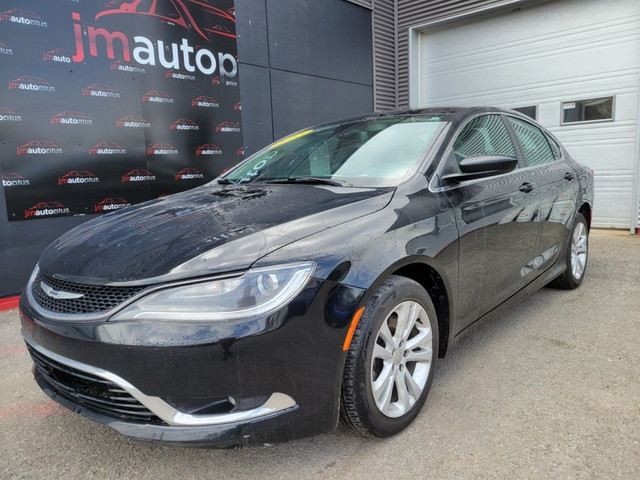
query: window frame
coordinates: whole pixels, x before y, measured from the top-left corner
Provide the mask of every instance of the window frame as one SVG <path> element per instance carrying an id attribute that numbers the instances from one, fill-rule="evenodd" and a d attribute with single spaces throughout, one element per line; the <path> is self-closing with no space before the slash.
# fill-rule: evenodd
<path id="1" fill-rule="evenodd" d="M 477 112 L 469 116 L 459 125 L 456 128 L 448 142 L 441 159 L 429 184 L 429 190 L 433 192 L 443 192 L 459 188 L 463 186 L 488 180 L 505 175 L 509 175 L 526 168 L 522 151 L 519 143 L 510 125 L 506 118 L 508 114 L 502 111 L 487 111 L 485 112 Z M 515 169 L 509 172 L 488 177 L 473 179 L 465 181 L 464 185 L 458 184 L 449 185 L 441 183 L 440 178 L 444 169 L 453 161 L 457 169 L 458 165 L 453 152 L 453 147 L 459 135 L 469 123 L 478 117 L 487 115 L 495 115 L 499 116 L 508 133 L 510 139 L 514 148 L 516 157 L 518 163 Z M 521 117 L 513 115 L 516 119 Z"/>
<path id="2" fill-rule="evenodd" d="M 564 101 L 560 101 L 560 126 L 582 125 L 587 124 L 599 123 L 614 122 L 615 120 L 617 97 L 614 93 L 614 95 L 609 95 L 598 97 L 593 97 Z M 587 120 L 568 122 L 564 122 L 564 104 L 569 103 L 575 103 L 587 101 L 591 100 L 604 99 L 611 98 L 612 101 L 611 118 L 594 120 Z"/>
<path id="3" fill-rule="evenodd" d="M 514 118 L 531 125 L 539 130 L 547 142 L 550 150 L 553 157 L 552 161 L 536 165 L 527 165 L 526 156 L 524 148 L 513 127 L 507 119 L 506 123 L 511 133 L 515 139 L 517 148 L 519 152 L 523 169 L 527 169 L 544 167 L 560 160 L 564 157 L 564 153 L 560 143 L 555 140 L 546 130 L 546 129 L 522 113 L 522 116 L 507 113 L 505 116 Z M 558 148 L 560 156 L 556 156 L 553 148 L 550 142 L 554 142 Z"/>

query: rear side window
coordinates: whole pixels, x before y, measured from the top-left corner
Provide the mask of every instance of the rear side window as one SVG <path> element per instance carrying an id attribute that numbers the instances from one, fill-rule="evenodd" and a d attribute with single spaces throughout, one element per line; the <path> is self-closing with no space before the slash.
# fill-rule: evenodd
<path id="1" fill-rule="evenodd" d="M 554 161 L 556 157 L 554 155 L 545 134 L 537 127 L 527 122 L 511 117 L 507 118 L 523 148 L 526 166 L 535 166 L 540 165 Z"/>
<path id="2" fill-rule="evenodd" d="M 516 156 L 515 150 L 507 129 L 500 115 L 493 114 L 476 117 L 466 124 L 458 136 L 454 143 L 453 148 L 456 160 L 458 163 L 462 160 L 471 156 L 492 155 L 501 155 Z"/>

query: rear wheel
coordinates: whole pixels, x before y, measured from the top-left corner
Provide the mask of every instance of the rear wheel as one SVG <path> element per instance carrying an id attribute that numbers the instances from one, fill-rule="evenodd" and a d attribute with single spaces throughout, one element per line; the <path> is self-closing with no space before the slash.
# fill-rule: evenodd
<path id="1" fill-rule="evenodd" d="M 550 286 L 563 289 L 575 289 L 582 283 L 587 266 L 588 254 L 588 226 L 585 218 L 580 212 L 576 216 L 567 247 L 565 255 L 567 267 L 563 274 L 550 283 Z"/>
<path id="2" fill-rule="evenodd" d="M 377 290 L 368 303 L 357 327 L 347 354 L 342 389 L 341 416 L 345 423 L 362 434 L 386 437 L 396 434 L 409 425 L 418 414 L 426 399 L 433 377 L 433 368 L 438 352 L 438 326 L 434 307 L 426 291 L 416 282 L 403 277 L 390 276 Z"/>

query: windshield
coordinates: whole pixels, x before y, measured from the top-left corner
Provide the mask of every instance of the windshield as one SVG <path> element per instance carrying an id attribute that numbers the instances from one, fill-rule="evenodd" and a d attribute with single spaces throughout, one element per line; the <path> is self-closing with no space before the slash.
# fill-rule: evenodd
<path id="1" fill-rule="evenodd" d="M 303 182 L 370 187 L 395 186 L 415 172 L 424 156 L 426 149 L 446 123 L 436 116 L 386 116 L 376 118 L 326 125 L 302 131 L 278 141 L 247 159 L 218 181 L 222 183 L 230 182 L 237 183 L 266 182 L 280 183 L 289 182 Z"/>

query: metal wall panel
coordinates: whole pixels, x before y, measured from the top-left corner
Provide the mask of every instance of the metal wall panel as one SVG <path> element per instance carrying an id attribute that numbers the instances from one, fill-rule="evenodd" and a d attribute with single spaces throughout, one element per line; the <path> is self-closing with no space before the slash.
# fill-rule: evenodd
<path id="1" fill-rule="evenodd" d="M 397 77 L 396 28 L 396 0 L 373 0 L 373 33 L 374 55 L 374 102 L 376 110 L 387 110 L 394 109 L 397 105 Z"/>

